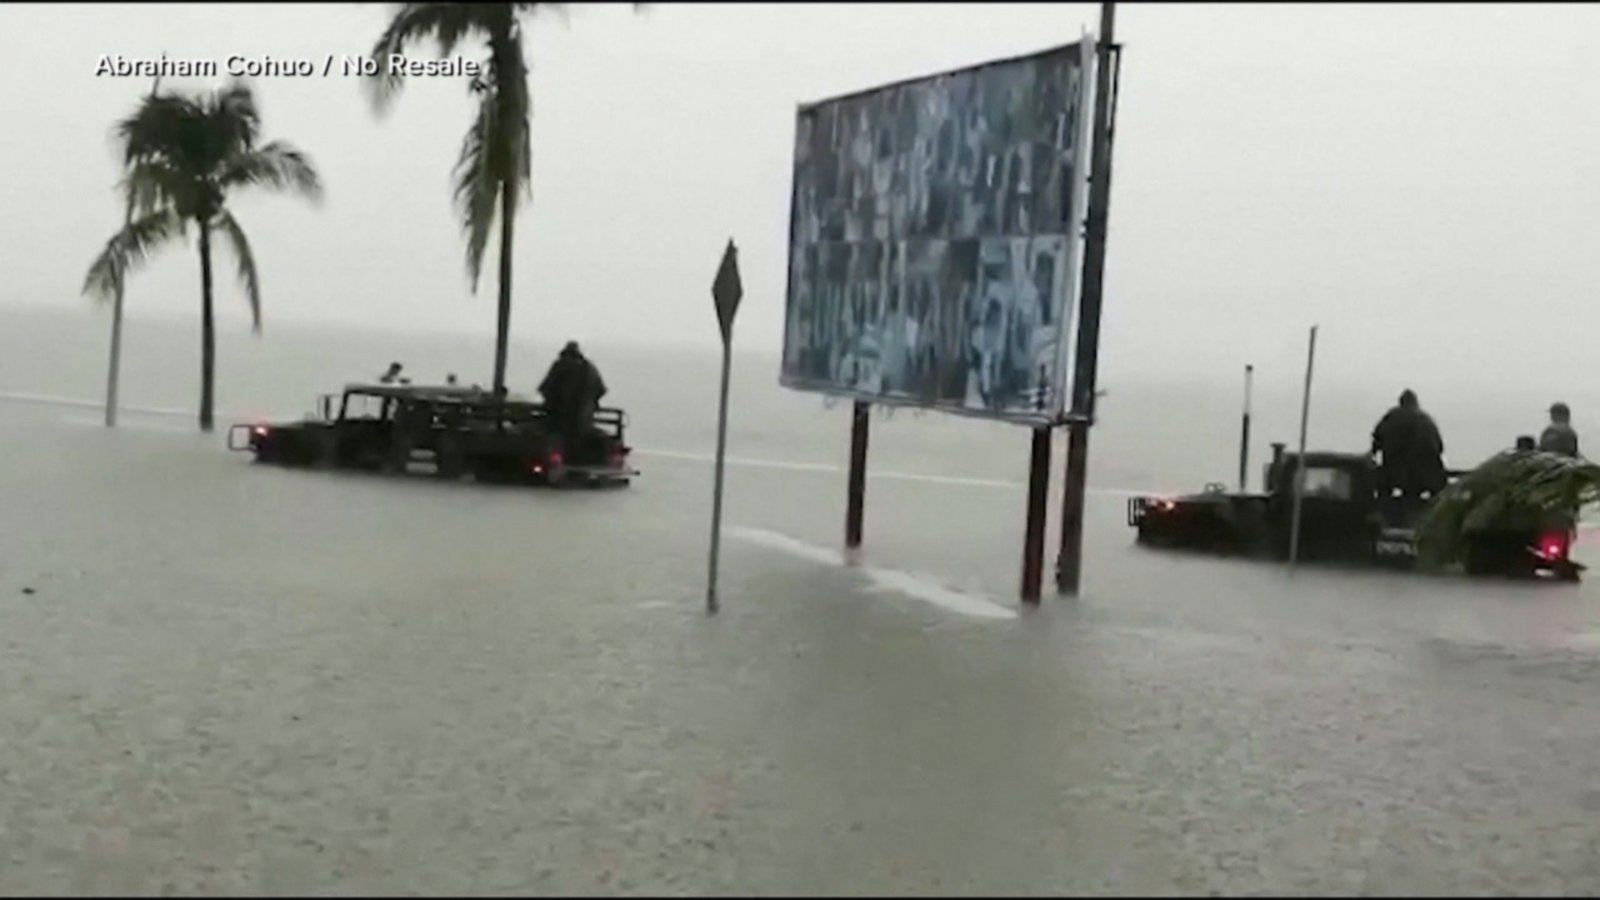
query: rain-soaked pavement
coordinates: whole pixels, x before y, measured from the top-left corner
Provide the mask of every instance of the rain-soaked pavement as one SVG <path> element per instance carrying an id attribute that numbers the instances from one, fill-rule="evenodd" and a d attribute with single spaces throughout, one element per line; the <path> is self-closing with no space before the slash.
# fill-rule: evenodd
<path id="1" fill-rule="evenodd" d="M 1600 890 L 1600 589 L 1306 569 L 1291 579 L 1278 567 L 1145 552 L 1131 546 L 1118 497 L 1097 495 L 1090 510 L 1087 595 L 1019 615 L 1015 599 L 1023 495 L 1013 487 L 890 479 L 870 481 L 866 553 L 858 569 L 833 565 L 844 487 L 837 473 L 731 467 L 720 616 L 702 614 L 710 469 L 692 459 L 640 456 L 645 475 L 629 491 L 550 493 L 254 467 L 212 438 L 134 425 L 111 434 L 56 410 L 15 408 L 0 444 L 0 892 L 441 893 L 1592 893 Z"/>

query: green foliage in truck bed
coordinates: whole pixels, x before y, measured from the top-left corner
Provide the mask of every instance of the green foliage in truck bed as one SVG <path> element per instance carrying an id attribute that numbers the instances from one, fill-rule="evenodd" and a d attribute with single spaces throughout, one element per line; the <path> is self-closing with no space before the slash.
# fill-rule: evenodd
<path id="1" fill-rule="evenodd" d="M 1439 566 L 1462 561 L 1468 536 L 1478 531 L 1538 529 L 1575 517 L 1582 506 L 1600 501 L 1600 465 L 1558 454 L 1536 451 L 1505 451 L 1489 459 L 1443 490 L 1421 517 L 1417 526 L 1418 555 L 1422 561 Z"/>

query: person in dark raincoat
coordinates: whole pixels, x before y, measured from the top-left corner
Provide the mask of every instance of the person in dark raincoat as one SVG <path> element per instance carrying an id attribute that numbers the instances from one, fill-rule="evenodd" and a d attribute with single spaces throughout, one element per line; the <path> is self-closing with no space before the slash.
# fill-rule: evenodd
<path id="1" fill-rule="evenodd" d="M 1579 454 L 1577 433 L 1570 424 L 1570 409 L 1565 403 L 1557 402 L 1549 409 L 1550 423 L 1540 435 L 1539 450 L 1556 453 L 1576 458 Z"/>
<path id="2" fill-rule="evenodd" d="M 590 430 L 594 413 L 607 389 L 596 366 L 582 354 L 576 342 L 567 342 L 538 388 L 556 430 L 570 440 L 581 438 Z"/>
<path id="3" fill-rule="evenodd" d="M 1389 496 L 1398 489 L 1403 508 L 1413 510 L 1420 506 L 1425 495 L 1435 495 L 1444 488 L 1447 480 L 1442 457 L 1443 445 L 1439 430 L 1431 417 L 1421 409 L 1415 393 L 1408 389 L 1401 394 L 1398 405 L 1390 409 L 1380 420 L 1373 431 L 1371 453 L 1381 456 L 1379 483 L 1384 495 Z"/>

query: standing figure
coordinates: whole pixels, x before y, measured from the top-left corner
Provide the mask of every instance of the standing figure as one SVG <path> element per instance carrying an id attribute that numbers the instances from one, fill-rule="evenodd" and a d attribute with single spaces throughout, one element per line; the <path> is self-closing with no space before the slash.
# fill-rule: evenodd
<path id="1" fill-rule="evenodd" d="M 1380 420 L 1373 431 L 1371 453 L 1381 455 L 1380 486 L 1386 498 L 1398 493 L 1402 511 L 1407 515 L 1419 508 L 1426 498 L 1437 494 L 1445 486 L 1446 478 L 1442 457 L 1443 447 L 1441 436 L 1432 418 L 1421 409 L 1415 393 L 1407 388 L 1400 396 L 1398 405 L 1390 409 Z"/>
<path id="2" fill-rule="evenodd" d="M 1549 408 L 1550 423 L 1541 434 L 1539 442 L 1539 450 L 1557 453 L 1575 458 L 1579 456 L 1578 437 L 1570 422 L 1570 409 L 1565 403 L 1557 402 Z"/>
<path id="3" fill-rule="evenodd" d="M 596 366 L 581 353 L 576 342 L 569 340 L 539 386 L 539 392 L 544 398 L 546 410 L 556 432 L 572 443 L 589 432 L 598 401 L 606 394 L 607 389 Z"/>

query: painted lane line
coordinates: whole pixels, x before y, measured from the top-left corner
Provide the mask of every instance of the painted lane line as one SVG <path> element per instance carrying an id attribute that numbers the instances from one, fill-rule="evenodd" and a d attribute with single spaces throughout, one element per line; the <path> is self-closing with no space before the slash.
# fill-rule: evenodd
<path id="1" fill-rule="evenodd" d="M 144 432 L 153 432 L 169 434 L 196 435 L 201 434 L 195 426 L 134 421 L 123 419 L 118 422 L 116 428 Z M 63 417 L 60 421 L 76 427 L 106 429 L 104 419 L 93 419 L 69 415 Z"/>
<path id="2" fill-rule="evenodd" d="M 983 597 L 949 589 L 921 576 L 906 572 L 872 566 L 857 566 L 856 570 L 868 579 L 874 590 L 897 592 L 943 609 L 972 617 L 992 620 L 1017 619 L 1017 612 Z M 734 526 L 724 532 L 732 537 L 775 550 L 822 565 L 843 567 L 847 564 L 844 555 L 838 551 L 810 544 L 780 533 L 762 529 Z"/>
<path id="3" fill-rule="evenodd" d="M 950 476 L 916 473 L 873 471 L 869 469 L 868 478 L 912 481 L 967 486 L 1018 489 L 1026 486 L 1021 482 L 960 476 Z M 729 456 L 725 460 L 727 464 L 749 467 L 844 474 L 845 468 L 827 464 L 745 458 Z M 640 455 L 712 464 L 715 458 L 707 454 L 635 448 L 633 452 Z M 1132 496 L 1148 494 L 1153 492 L 1113 488 L 1088 488 L 1089 493 L 1122 496 Z"/>
<path id="4" fill-rule="evenodd" d="M 99 410 L 105 409 L 103 402 L 50 395 L 16 392 L 0 392 L 0 400 L 41 405 L 48 405 Z M 160 407 L 147 407 L 118 404 L 118 411 L 138 414 L 188 417 L 194 415 L 192 411 Z"/>

